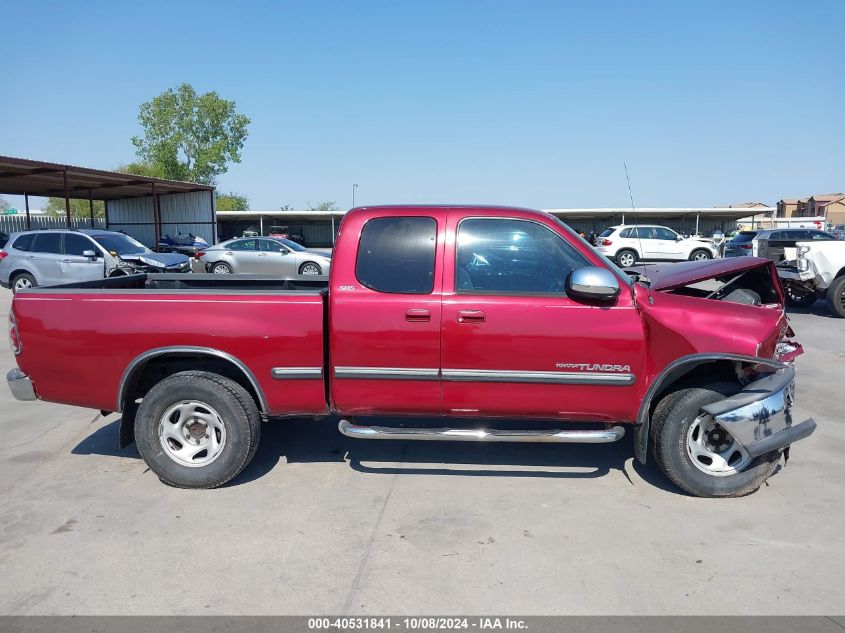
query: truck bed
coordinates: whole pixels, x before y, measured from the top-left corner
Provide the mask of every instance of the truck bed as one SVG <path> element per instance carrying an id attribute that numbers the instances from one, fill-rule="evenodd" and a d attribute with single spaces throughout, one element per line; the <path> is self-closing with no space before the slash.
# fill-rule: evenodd
<path id="1" fill-rule="evenodd" d="M 88 282 L 39 288 L 17 293 L 13 312 L 22 331 L 26 333 L 18 363 L 23 372 L 39 377 L 34 387 L 42 399 L 109 411 L 121 410 L 120 394 L 135 369 L 158 357 L 177 355 L 181 363 L 208 353 L 237 365 L 249 376 L 266 415 L 319 414 L 327 410 L 322 368 L 324 360 L 324 301 L 326 278 L 303 278 L 283 279 L 257 276 L 181 275 L 141 274 Z M 80 370 L 79 362 L 96 363 L 96 371 Z M 311 372 L 290 371 L 307 367 Z"/>

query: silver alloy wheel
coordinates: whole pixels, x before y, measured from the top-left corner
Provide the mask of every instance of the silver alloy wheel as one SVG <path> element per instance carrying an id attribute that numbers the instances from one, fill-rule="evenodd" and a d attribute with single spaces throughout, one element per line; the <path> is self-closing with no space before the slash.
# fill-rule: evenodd
<path id="1" fill-rule="evenodd" d="M 321 271 L 318 265 L 311 263 L 303 265 L 301 270 L 301 274 L 306 275 L 320 275 Z"/>
<path id="2" fill-rule="evenodd" d="M 212 268 L 212 272 L 216 274 L 230 274 L 231 270 L 227 264 L 220 262 L 215 264 Z"/>
<path id="3" fill-rule="evenodd" d="M 158 432 L 160 443 L 168 457 L 181 465 L 191 467 L 204 467 L 215 461 L 222 452 L 226 442 L 226 430 L 221 418 L 215 409 L 203 402 L 186 400 L 175 403 L 167 409 L 160 419 Z"/>
<path id="4" fill-rule="evenodd" d="M 17 278 L 14 284 L 14 290 L 16 291 L 18 290 L 32 288 L 32 282 L 26 277 L 22 276 Z"/>
<path id="5" fill-rule="evenodd" d="M 719 476 L 728 476 L 741 472 L 753 459 L 739 442 L 738 442 L 710 415 L 705 414 L 698 417 L 693 423 L 687 433 L 687 450 L 692 463 L 700 470 L 708 475 Z"/>
<path id="6" fill-rule="evenodd" d="M 702 261 L 708 259 L 709 259 L 709 257 L 706 252 L 702 251 L 698 251 L 692 256 L 693 261 Z"/>
<path id="7" fill-rule="evenodd" d="M 619 258 L 619 264 L 623 267 L 629 267 L 635 265 L 636 259 L 634 255 L 629 252 L 624 252 Z"/>

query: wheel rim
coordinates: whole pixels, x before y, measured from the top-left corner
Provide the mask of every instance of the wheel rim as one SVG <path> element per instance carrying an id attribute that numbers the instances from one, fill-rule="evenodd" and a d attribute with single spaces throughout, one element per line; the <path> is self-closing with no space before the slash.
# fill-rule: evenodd
<path id="1" fill-rule="evenodd" d="M 708 257 L 707 254 L 703 252 L 697 252 L 699 253 L 695 253 L 693 257 L 694 261 L 701 261 L 709 258 Z"/>
<path id="2" fill-rule="evenodd" d="M 15 290 L 27 289 L 32 287 L 32 283 L 30 279 L 24 277 L 20 277 L 15 282 Z"/>
<path id="3" fill-rule="evenodd" d="M 624 267 L 632 266 L 635 264 L 635 260 L 634 256 L 629 253 L 623 253 L 620 257 L 620 264 Z"/>
<path id="4" fill-rule="evenodd" d="M 164 451 L 173 461 L 188 467 L 204 467 L 215 461 L 221 454 L 226 442 L 226 431 L 221 418 L 214 408 L 203 402 L 186 400 L 174 404 L 166 410 L 160 419 L 158 431 L 160 443 Z"/>
<path id="5" fill-rule="evenodd" d="M 727 476 L 739 473 L 751 462 L 752 458 L 740 443 L 735 440 L 711 415 L 701 415 L 694 421 L 687 433 L 687 449 L 689 457 L 696 468 L 709 475 L 716 476 Z"/>
<path id="6" fill-rule="evenodd" d="M 230 270 L 228 266 L 224 264 L 217 264 L 212 269 L 215 274 L 229 274 Z"/>
<path id="7" fill-rule="evenodd" d="M 302 269 L 302 275 L 319 275 L 320 271 L 318 267 L 314 264 L 306 264 Z"/>

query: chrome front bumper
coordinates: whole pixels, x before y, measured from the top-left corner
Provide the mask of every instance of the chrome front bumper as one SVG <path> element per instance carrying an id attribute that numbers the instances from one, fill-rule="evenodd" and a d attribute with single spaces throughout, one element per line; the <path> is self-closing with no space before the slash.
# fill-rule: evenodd
<path id="1" fill-rule="evenodd" d="M 27 374 L 23 373 L 19 368 L 15 368 L 8 371 L 6 375 L 7 383 L 12 394 L 17 400 L 26 401 L 33 401 L 37 399 L 33 383 Z"/>
<path id="2" fill-rule="evenodd" d="M 793 425 L 792 409 L 795 386 L 795 374 L 792 366 L 787 366 L 768 376 L 747 385 L 741 392 L 727 399 L 705 406 L 702 410 L 710 415 L 741 444 L 754 457 L 776 450 L 782 449 L 812 434 L 817 426 L 812 418 Z"/>

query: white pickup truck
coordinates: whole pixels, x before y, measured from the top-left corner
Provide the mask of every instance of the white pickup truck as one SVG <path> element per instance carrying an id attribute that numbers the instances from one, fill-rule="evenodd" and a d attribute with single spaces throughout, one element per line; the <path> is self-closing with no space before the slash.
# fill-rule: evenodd
<path id="1" fill-rule="evenodd" d="M 787 303 L 793 306 L 810 306 L 819 298 L 825 297 L 832 314 L 845 319 L 845 240 L 828 241 L 800 242 L 796 243 L 796 258 L 782 262 L 776 267 L 784 287 Z"/>

